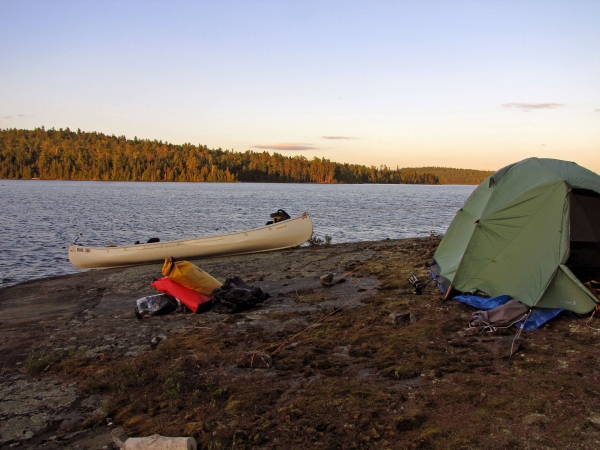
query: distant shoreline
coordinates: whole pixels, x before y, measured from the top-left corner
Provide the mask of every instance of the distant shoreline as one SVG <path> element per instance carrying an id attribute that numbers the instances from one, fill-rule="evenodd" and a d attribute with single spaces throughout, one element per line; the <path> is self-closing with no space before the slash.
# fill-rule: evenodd
<path id="1" fill-rule="evenodd" d="M 308 158 L 302 155 L 287 156 L 277 152 L 247 150 L 242 152 L 218 148 L 209 149 L 206 145 L 188 143 L 179 145 L 153 140 L 128 139 L 124 136 L 109 135 L 93 132 L 48 129 L 41 127 L 33 130 L 17 129 L 0 129 L 0 178 L 21 179 L 34 179 L 142 181 L 233 182 L 291 182 L 325 184 L 460 184 L 477 185 L 490 175 L 492 171 L 438 167 L 394 167 L 335 162 L 323 157 Z"/>
<path id="2" fill-rule="evenodd" d="M 267 181 L 173 181 L 157 180 L 153 181 L 145 180 L 109 180 L 87 179 L 73 180 L 75 179 L 57 179 L 27 178 L 0 178 L 1 181 L 55 181 L 78 182 L 112 182 L 135 183 L 211 183 L 242 184 L 280 184 L 291 185 L 295 184 L 310 185 L 359 185 L 363 184 L 368 185 L 409 185 L 432 186 L 476 186 L 480 183 L 475 184 L 467 183 L 440 183 L 436 184 L 414 183 L 329 183 L 307 182 L 289 182 Z"/>

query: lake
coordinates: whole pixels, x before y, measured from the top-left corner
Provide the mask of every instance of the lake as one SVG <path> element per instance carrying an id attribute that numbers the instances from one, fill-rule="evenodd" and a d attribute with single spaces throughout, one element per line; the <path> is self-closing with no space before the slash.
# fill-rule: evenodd
<path id="1" fill-rule="evenodd" d="M 0 286 L 6 286 L 33 279 L 80 272 L 69 264 L 67 253 L 68 245 L 77 239 L 85 245 L 129 244 L 158 236 L 162 241 L 219 234 L 263 226 L 272 212 L 282 208 L 292 216 L 308 211 L 313 219 L 315 235 L 323 239 L 328 234 L 334 243 L 427 236 L 431 232 L 444 233 L 458 209 L 476 186 L 440 185 L 334 185 L 234 183 L 171 183 L 11 180 L 0 180 L 0 216 L 3 235 L 0 245 Z"/>

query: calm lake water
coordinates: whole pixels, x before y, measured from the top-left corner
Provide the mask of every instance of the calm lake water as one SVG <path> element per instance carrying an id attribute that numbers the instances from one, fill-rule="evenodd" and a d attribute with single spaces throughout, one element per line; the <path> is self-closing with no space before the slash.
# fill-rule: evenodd
<path id="1" fill-rule="evenodd" d="M 333 243 L 426 236 L 432 231 L 444 233 L 457 210 L 476 186 L 369 185 L 258 184 L 250 183 L 172 183 L 0 180 L 0 220 L 3 237 L 0 241 L 0 287 L 33 279 L 78 272 L 68 261 L 67 248 L 80 234 L 79 242 L 87 245 L 128 244 L 158 236 L 163 241 L 225 233 L 262 226 L 277 209 L 283 209 L 293 216 L 309 211 L 313 220 L 315 233 L 320 238 L 330 234 Z"/>

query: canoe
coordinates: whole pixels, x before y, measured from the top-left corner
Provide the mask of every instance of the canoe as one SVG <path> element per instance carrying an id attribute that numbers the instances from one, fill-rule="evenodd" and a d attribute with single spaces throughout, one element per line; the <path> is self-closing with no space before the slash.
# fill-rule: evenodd
<path id="1" fill-rule="evenodd" d="M 114 247 L 91 247 L 75 244 L 69 246 L 69 260 L 73 266 L 83 269 L 96 269 L 133 266 L 163 260 L 168 257 L 173 257 L 177 259 L 185 259 L 232 255 L 237 255 L 277 250 L 297 246 L 307 241 L 313 233 L 313 226 L 309 213 L 305 213 L 300 216 L 255 229 L 221 235 L 182 240 L 151 243 Z"/>

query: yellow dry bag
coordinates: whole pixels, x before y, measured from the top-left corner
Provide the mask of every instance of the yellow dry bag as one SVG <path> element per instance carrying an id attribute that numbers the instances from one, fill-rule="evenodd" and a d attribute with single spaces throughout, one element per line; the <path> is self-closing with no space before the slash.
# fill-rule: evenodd
<path id="1" fill-rule="evenodd" d="M 181 285 L 208 296 L 210 296 L 213 290 L 222 286 L 222 283 L 195 265 L 187 261 L 176 261 L 172 258 L 166 258 L 162 270 L 163 274 L 173 281 Z"/>

